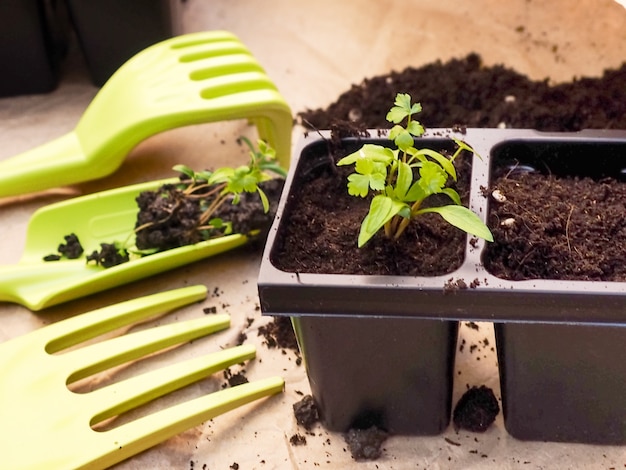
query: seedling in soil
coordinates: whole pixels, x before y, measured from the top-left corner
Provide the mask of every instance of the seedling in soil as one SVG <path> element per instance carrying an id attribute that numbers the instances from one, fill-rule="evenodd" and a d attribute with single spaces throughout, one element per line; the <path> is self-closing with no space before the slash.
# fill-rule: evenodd
<path id="1" fill-rule="evenodd" d="M 260 198 L 264 213 L 269 212 L 269 200 L 262 188 L 263 183 L 273 178 L 272 173 L 284 178 L 286 172 L 275 162 L 275 151 L 263 141 L 259 141 L 257 151 L 247 138 L 241 138 L 250 150 L 250 162 L 236 168 L 229 167 L 197 172 L 184 165 L 178 165 L 173 168 L 182 174 L 184 179 L 180 184 L 164 186 L 158 191 L 142 193 L 137 200 L 140 209 L 135 230 L 137 248 L 141 250 L 160 250 L 178 247 L 233 233 L 232 223 L 220 217 L 220 209 L 228 201 L 235 205 L 239 204 L 244 193 L 256 193 Z"/>
<path id="2" fill-rule="evenodd" d="M 424 128 L 413 116 L 423 110 L 420 103 L 412 104 L 410 95 L 399 93 L 385 119 L 395 124 L 389 132 L 389 139 L 395 143 L 395 149 L 373 144 L 365 144 L 357 151 L 339 160 L 338 165 L 354 165 L 355 172 L 348 176 L 348 191 L 350 195 L 364 198 L 373 194 L 368 213 L 362 222 L 357 245 L 362 248 L 379 230 L 384 229 L 385 237 L 397 241 L 412 220 L 426 213 L 438 213 L 449 223 L 466 232 L 489 241 L 494 241 L 491 232 L 476 214 L 461 204 L 461 199 L 457 191 L 447 185 L 450 177 L 456 182 L 457 176 L 453 161 L 465 150 L 476 154 L 469 145 L 454 137 L 457 148 L 451 157 L 429 148 L 416 149 L 415 138 L 424 134 Z M 445 194 L 453 204 L 438 206 L 423 206 L 424 201 L 434 194 Z"/>
<path id="3" fill-rule="evenodd" d="M 132 235 L 127 240 L 101 244 L 101 249 L 87 256 L 87 261 L 106 267 L 114 266 L 135 258 L 235 233 L 246 233 L 260 229 L 255 225 L 260 217 L 256 212 L 266 214 L 270 211 L 270 200 L 263 188 L 273 186 L 277 175 L 283 180 L 286 173 L 275 160 L 275 151 L 260 139 L 256 150 L 248 138 L 242 137 L 241 141 L 249 147 L 250 163 L 234 168 L 226 167 L 210 171 L 206 170 L 197 172 L 185 165 L 176 165 L 173 169 L 181 174 L 180 183 L 164 185 L 154 191 L 144 191 L 136 199 L 139 208 L 134 232 L 135 244 L 131 246 Z M 244 206 L 237 217 L 224 204 L 228 203 Z M 250 198 L 255 192 L 262 203 L 260 208 L 246 206 L 260 206 Z M 60 255 L 51 255 L 48 259 L 59 259 Z M 243 223 L 240 219 L 250 218 L 250 223 Z M 74 235 L 73 242 L 80 243 Z"/>

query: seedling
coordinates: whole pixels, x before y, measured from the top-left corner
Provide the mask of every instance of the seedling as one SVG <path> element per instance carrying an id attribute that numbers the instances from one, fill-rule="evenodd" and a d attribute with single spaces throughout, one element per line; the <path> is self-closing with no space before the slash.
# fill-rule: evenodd
<path id="1" fill-rule="evenodd" d="M 368 213 L 362 222 L 358 239 L 358 246 L 362 247 L 383 227 L 386 237 L 395 240 L 399 238 L 413 219 L 425 213 L 438 213 L 447 222 L 468 233 L 489 241 L 494 241 L 491 232 L 475 213 L 462 205 L 459 193 L 447 185 L 449 178 L 458 179 L 453 161 L 465 150 L 475 153 L 471 147 L 461 140 L 453 138 L 457 147 L 452 157 L 428 148 L 416 149 L 415 138 L 424 134 L 424 128 L 413 116 L 423 110 L 420 103 L 412 104 L 410 95 L 399 93 L 386 117 L 394 125 L 389 132 L 389 139 L 395 143 L 396 149 L 373 144 L 365 144 L 357 151 L 339 160 L 338 165 L 354 165 L 355 172 L 348 176 L 348 191 L 350 195 L 364 198 L 373 194 Z M 424 200 L 435 194 L 445 194 L 453 203 L 448 205 L 423 207 Z M 400 124 L 406 120 L 406 125 Z"/>
<path id="2" fill-rule="evenodd" d="M 126 240 L 101 244 L 101 249 L 86 256 L 87 262 L 109 267 L 157 252 L 192 244 L 233 233 L 233 222 L 220 217 L 220 208 L 227 202 L 239 204 L 244 193 L 258 193 L 264 214 L 269 213 L 270 201 L 260 185 L 273 178 L 272 173 L 284 179 L 286 172 L 275 160 L 275 151 L 261 139 L 256 150 L 248 138 L 240 137 L 249 149 L 250 159 L 248 164 L 236 168 L 226 167 L 211 171 L 195 171 L 185 165 L 177 165 L 172 168 L 181 174 L 180 183 L 164 185 L 153 191 L 144 191 L 137 198 L 138 211 L 135 227 Z M 69 244 L 70 238 L 66 237 L 66 245 L 59 245 L 59 253 L 47 256 L 45 260 L 57 260 L 63 257 L 70 257 L 65 246 Z M 245 227 L 247 232 L 257 229 L 260 222 L 258 217 Z M 82 248 L 77 238 L 72 233 L 72 240 L 82 254 Z M 239 221 L 250 215 L 246 211 L 238 215 Z M 262 213 L 258 204 L 254 204 L 255 215 Z"/>

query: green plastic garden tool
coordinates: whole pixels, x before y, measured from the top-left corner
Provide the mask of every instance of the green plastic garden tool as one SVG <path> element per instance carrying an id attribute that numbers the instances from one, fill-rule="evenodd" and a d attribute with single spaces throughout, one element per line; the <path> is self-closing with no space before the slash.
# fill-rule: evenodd
<path id="1" fill-rule="evenodd" d="M 155 370 L 85 393 L 71 392 L 68 385 L 102 371 L 144 357 L 149 354 L 205 336 L 229 327 L 229 315 L 203 315 L 199 318 L 148 329 L 65 351 L 82 342 L 119 328 L 206 298 L 205 286 L 193 286 L 135 299 L 103 308 L 64 320 L 0 344 L 0 368 L 4 385 L 0 389 L 0 452 L 2 468 L 14 470 L 29 469 L 63 470 L 72 469 L 104 469 L 216 416 L 263 397 L 282 392 L 285 381 L 279 377 L 267 378 L 214 392 L 147 415 L 112 428 L 94 429 L 96 425 L 180 388 L 206 378 L 218 371 L 255 357 L 255 347 L 246 345 L 225 349 Z"/>
<path id="2" fill-rule="evenodd" d="M 36 211 L 30 219 L 27 231 L 24 251 L 18 264 L 0 266 L 0 301 L 8 301 L 21 304 L 32 310 L 37 310 L 121 285 L 181 266 L 243 245 L 250 239 L 244 234 L 233 234 L 141 257 L 119 265 L 107 268 L 87 263 L 84 254 L 80 258 L 46 262 L 42 259 L 47 255 L 55 252 L 58 246 L 70 232 L 76 234 L 87 255 L 100 248 L 100 243 L 127 242 L 134 245 L 134 230 L 138 209 L 135 199 L 142 191 L 154 190 L 164 183 L 180 181 L 174 178 L 127 186 L 79 197 L 46 206 Z"/>
<path id="3" fill-rule="evenodd" d="M 247 48 L 232 34 L 223 30 L 182 35 L 156 44 L 138 53 L 119 68 L 101 89 L 89 105 L 73 131 L 46 144 L 0 162 L 0 197 L 23 194 L 95 179 L 111 174 L 119 167 L 131 149 L 150 136 L 173 128 L 200 123 L 239 119 L 248 119 L 256 125 L 259 136 L 275 149 L 278 161 L 287 169 L 289 163 L 291 147 L 292 117 L 289 107 L 263 69 Z"/>

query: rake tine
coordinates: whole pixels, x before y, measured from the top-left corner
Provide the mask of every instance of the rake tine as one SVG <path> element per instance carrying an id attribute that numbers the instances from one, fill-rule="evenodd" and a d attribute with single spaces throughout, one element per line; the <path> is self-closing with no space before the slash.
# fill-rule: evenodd
<path id="1" fill-rule="evenodd" d="M 100 433 L 108 448 L 81 467 L 93 469 L 95 463 L 100 468 L 105 468 L 128 458 L 194 426 L 198 425 L 221 414 L 263 397 L 279 393 L 284 389 L 284 380 L 279 377 L 271 377 L 226 389 L 176 405 L 123 425 L 118 428 Z"/>
<path id="2" fill-rule="evenodd" d="M 59 357 L 60 360 L 67 360 L 72 372 L 68 379 L 68 384 L 110 368 L 145 356 L 154 352 L 223 330 L 230 326 L 230 317 L 226 314 L 219 314 L 171 324 L 129 334 L 84 347 Z"/>
<path id="3" fill-rule="evenodd" d="M 104 409 L 93 417 L 90 424 L 94 425 L 109 418 L 142 405 L 154 399 L 210 376 L 216 372 L 255 357 L 256 353 L 255 347 L 251 345 L 243 345 L 223 350 L 151 371 L 86 394 L 92 401 L 95 407 L 101 408 L 110 403 L 110 407 Z"/>
<path id="4" fill-rule="evenodd" d="M 144 297 L 134 299 L 102 308 L 88 313 L 77 316 L 49 326 L 41 330 L 41 334 L 53 339 L 46 344 L 46 351 L 51 354 L 62 350 L 116 329 L 156 315 L 161 314 L 206 298 L 207 288 L 201 285 L 197 285 L 163 292 Z"/>

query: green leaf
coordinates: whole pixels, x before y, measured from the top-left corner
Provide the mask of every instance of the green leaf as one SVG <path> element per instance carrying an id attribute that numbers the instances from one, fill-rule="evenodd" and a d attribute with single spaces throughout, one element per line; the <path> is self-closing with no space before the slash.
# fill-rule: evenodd
<path id="1" fill-rule="evenodd" d="M 394 142 L 401 151 L 406 152 L 406 149 L 413 147 L 414 143 L 413 137 L 408 131 L 403 129 L 399 134 L 395 137 Z"/>
<path id="2" fill-rule="evenodd" d="M 191 168 L 187 166 L 182 164 L 178 164 L 171 168 L 175 171 L 181 173 L 189 178 L 193 180 L 195 180 L 195 173 Z"/>
<path id="3" fill-rule="evenodd" d="M 221 183 L 226 182 L 232 177 L 235 171 L 233 168 L 226 167 L 220 168 L 214 171 L 209 179 L 208 184 L 217 184 Z"/>
<path id="4" fill-rule="evenodd" d="M 208 170 L 201 170 L 203 171 L 196 172 L 196 177 L 197 179 L 201 179 L 208 182 L 213 174 L 214 173 Z"/>
<path id="5" fill-rule="evenodd" d="M 420 209 L 416 214 L 430 212 L 439 214 L 450 224 L 470 234 L 484 239 L 493 243 L 493 236 L 489 229 L 474 212 L 463 206 L 459 205 L 449 205 Z"/>
<path id="6" fill-rule="evenodd" d="M 389 130 L 388 135 L 389 140 L 395 141 L 395 140 L 399 134 L 405 131 L 404 127 L 400 125 L 395 125 Z"/>
<path id="7" fill-rule="evenodd" d="M 450 188 L 442 188 L 441 193 L 448 195 L 453 202 L 458 205 L 461 205 L 461 200 L 459 194 L 454 189 Z"/>
<path id="8" fill-rule="evenodd" d="M 348 182 L 347 186 L 349 195 L 353 196 L 366 197 L 369 192 L 370 184 L 370 179 L 369 175 L 364 175 L 353 173 L 348 176 Z"/>
<path id="9" fill-rule="evenodd" d="M 427 161 L 422 163 L 420 170 L 420 178 L 418 181 L 421 187 L 427 195 L 435 194 L 441 192 L 447 180 L 447 176 L 441 167 L 435 163 L 430 161 Z"/>
<path id="10" fill-rule="evenodd" d="M 414 183 L 406 194 L 403 200 L 406 202 L 415 202 L 424 200 L 428 196 L 425 192 L 421 186 L 419 181 Z"/>
<path id="11" fill-rule="evenodd" d="M 446 157 L 440 153 L 436 151 L 429 149 L 420 149 L 416 155 L 417 157 L 424 156 L 429 157 L 434 160 L 456 181 L 457 177 L 456 170 L 452 162 Z"/>
<path id="12" fill-rule="evenodd" d="M 400 107 L 408 112 L 410 111 L 411 107 L 411 96 L 407 93 L 397 93 L 394 103 L 394 105 Z"/>
<path id="13" fill-rule="evenodd" d="M 412 135 L 417 137 L 421 136 L 424 132 L 424 128 L 418 121 L 414 120 L 412 121 L 411 121 L 407 127 L 407 131 Z M 421 107 L 420 105 L 420 109 L 421 111 Z"/>
<path id="14" fill-rule="evenodd" d="M 414 103 L 411 107 L 410 113 L 413 115 L 414 114 L 420 113 L 422 111 L 422 107 L 421 103 L 417 102 L 419 103 Z"/>
<path id="15" fill-rule="evenodd" d="M 368 159 L 386 164 L 388 164 L 395 159 L 394 154 L 392 149 L 378 145 L 372 144 L 364 144 L 359 150 L 341 159 L 337 163 L 338 166 L 350 165 L 356 163 L 358 159 L 363 158 Z"/>
<path id="16" fill-rule="evenodd" d="M 361 247 L 375 235 L 392 217 L 400 212 L 404 208 L 408 205 L 383 195 L 377 195 L 372 199 L 369 211 L 362 223 L 358 239 L 358 246 Z"/>
<path id="17" fill-rule="evenodd" d="M 475 155 L 479 158 L 482 159 L 482 157 L 468 144 L 461 140 L 456 138 L 452 138 L 459 148 L 470 152 Z"/>
<path id="18" fill-rule="evenodd" d="M 401 107 L 395 106 L 390 109 L 385 118 L 390 122 L 397 124 L 403 121 L 409 114 L 407 110 Z"/>
<path id="19" fill-rule="evenodd" d="M 266 195 L 261 189 L 257 187 L 257 191 L 261 199 L 264 211 L 267 214 L 269 211 L 269 201 Z"/>
<path id="20" fill-rule="evenodd" d="M 398 171 L 395 184 L 394 193 L 398 200 L 403 201 L 410 187 L 413 180 L 413 173 L 411 167 L 407 164 L 403 162 L 398 162 Z"/>

